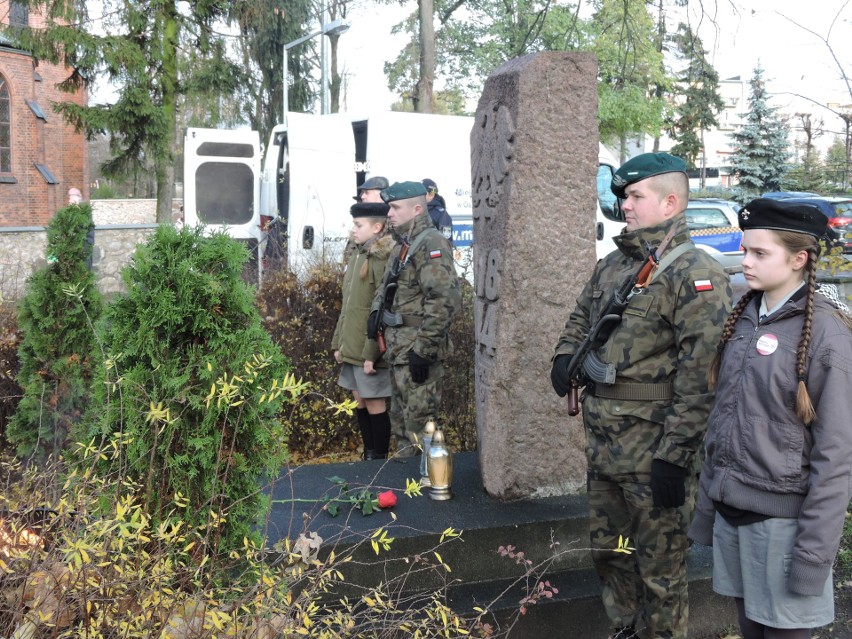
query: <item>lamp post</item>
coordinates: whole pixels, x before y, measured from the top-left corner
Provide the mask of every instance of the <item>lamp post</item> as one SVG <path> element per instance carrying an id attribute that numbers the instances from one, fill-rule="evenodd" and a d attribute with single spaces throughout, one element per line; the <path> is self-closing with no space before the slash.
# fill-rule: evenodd
<path id="1" fill-rule="evenodd" d="M 288 50 L 305 42 L 310 39 L 319 35 L 339 35 L 344 33 L 349 29 L 349 25 L 341 19 L 337 19 L 329 23 L 325 24 L 319 29 L 288 43 L 283 46 L 283 112 L 282 123 L 286 125 L 287 121 L 288 105 Z M 324 82 L 325 68 L 322 72 Z"/>

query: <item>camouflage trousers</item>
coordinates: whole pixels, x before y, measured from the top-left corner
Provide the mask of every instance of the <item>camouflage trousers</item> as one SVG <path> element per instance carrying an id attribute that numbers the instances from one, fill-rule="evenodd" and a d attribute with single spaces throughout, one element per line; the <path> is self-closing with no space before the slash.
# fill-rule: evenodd
<path id="1" fill-rule="evenodd" d="M 643 639 L 687 639 L 688 605 L 686 555 L 688 548 L 687 530 L 693 512 L 697 482 L 694 476 L 686 480 L 686 503 L 680 508 L 657 508 L 653 507 L 649 476 L 637 475 L 610 477 L 590 472 L 588 478 L 590 536 L 593 562 L 601 580 L 603 604 L 614 627 L 637 625 L 642 618 L 645 624 Z M 629 538 L 630 553 L 615 552 L 620 537 Z"/>
<path id="2" fill-rule="evenodd" d="M 422 432 L 428 419 L 438 419 L 441 401 L 443 381 L 443 366 L 440 361 L 430 365 L 428 379 L 420 385 L 412 381 L 408 364 L 392 366 L 392 393 L 390 411 L 392 431 L 397 436 L 397 449 L 400 456 L 410 456 L 419 453 L 417 446 L 422 443 Z"/>

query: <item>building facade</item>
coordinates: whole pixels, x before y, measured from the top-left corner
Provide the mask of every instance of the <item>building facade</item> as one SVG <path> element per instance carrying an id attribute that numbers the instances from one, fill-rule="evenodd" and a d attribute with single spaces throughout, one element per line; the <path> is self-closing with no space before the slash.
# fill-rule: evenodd
<path id="1" fill-rule="evenodd" d="M 36 60 L 30 53 L 14 48 L 9 31 L 18 28 L 39 28 L 45 25 L 43 16 L 22 2 L 0 0 L 0 123 L 0 227 L 39 226 L 46 225 L 57 210 L 68 203 L 68 191 L 72 188 L 80 189 L 85 200 L 89 198 L 89 168 L 85 137 L 53 110 L 54 104 L 69 101 L 84 106 L 87 99 L 85 90 L 69 93 L 60 91 L 56 86 L 70 75 L 70 69 Z"/>

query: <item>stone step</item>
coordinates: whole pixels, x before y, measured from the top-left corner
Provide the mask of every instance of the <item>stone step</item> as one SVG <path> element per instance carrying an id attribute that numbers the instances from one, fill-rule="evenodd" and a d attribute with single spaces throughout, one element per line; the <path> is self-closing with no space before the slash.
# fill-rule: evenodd
<path id="1" fill-rule="evenodd" d="M 293 539 L 303 530 L 317 533 L 323 540 L 323 556 L 333 550 L 339 555 L 355 547 L 353 561 L 341 567 L 346 582 L 334 594 L 355 596 L 376 585 L 390 582 L 408 593 L 445 589 L 449 607 L 465 615 L 473 613 L 474 607 L 488 604 L 501 628 L 517 617 L 511 637 L 605 637 L 608 623 L 600 601 L 599 588 L 588 553 L 588 506 L 584 495 L 504 501 L 491 498 L 483 491 L 476 453 L 455 454 L 454 498 L 443 502 L 431 500 L 423 488 L 423 496 L 410 499 L 402 494 L 407 479 L 419 479 L 419 458 L 304 466 L 282 474 L 270 489 L 273 504 L 268 524 L 268 544 L 286 536 Z M 713 594 L 709 586 L 712 555 L 707 548 L 695 546 L 689 556 L 692 628 L 722 628 L 736 620 L 732 604 Z M 292 501 L 298 499 L 321 500 L 324 494 L 338 495 L 339 489 L 329 480 L 333 477 L 343 478 L 354 492 L 366 487 L 375 494 L 391 488 L 399 497 L 395 509 L 365 516 L 348 505 L 336 518 L 323 511 L 319 501 Z M 547 580 L 560 591 L 555 597 L 529 606 L 526 615 L 517 615 L 524 592 L 526 566 L 505 554 L 510 546 L 513 553 L 524 552 L 521 562 L 531 561 L 530 580 Z M 394 541 L 378 558 L 367 539 L 381 526 Z M 436 549 L 451 572 L 425 568 L 440 563 L 430 549 Z M 460 538 L 440 542 L 441 535 L 449 528 L 462 532 Z M 423 560 L 415 566 L 410 560 L 417 555 Z"/>

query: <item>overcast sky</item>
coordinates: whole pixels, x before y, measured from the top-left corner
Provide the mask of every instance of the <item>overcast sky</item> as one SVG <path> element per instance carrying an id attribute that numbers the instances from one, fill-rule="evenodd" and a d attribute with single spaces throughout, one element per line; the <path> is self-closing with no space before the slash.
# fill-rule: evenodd
<path id="1" fill-rule="evenodd" d="M 852 97 L 840 77 L 838 68 L 826 44 L 805 29 L 810 29 L 820 36 L 828 37 L 833 19 L 839 14 L 828 40 L 849 74 L 852 72 L 852 0 L 689 0 L 689 20 L 699 31 L 712 62 L 722 78 L 739 76 L 748 81 L 758 61 L 764 68 L 769 90 L 776 95 L 773 103 L 789 112 L 806 111 L 824 117 L 827 130 L 842 131 L 842 121 L 830 112 L 791 94 L 796 92 L 823 104 L 852 105 Z M 347 73 L 347 106 L 350 112 L 389 108 L 396 98 L 388 90 L 383 68 L 384 61 L 393 60 L 406 41 L 405 35 L 390 35 L 390 28 L 415 9 L 416 0 L 410 0 L 404 5 L 376 5 L 367 0 L 350 17 L 351 29 L 340 38 L 340 57 Z M 784 16 L 803 26 L 798 27 Z"/>

